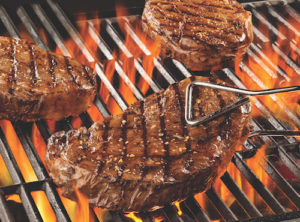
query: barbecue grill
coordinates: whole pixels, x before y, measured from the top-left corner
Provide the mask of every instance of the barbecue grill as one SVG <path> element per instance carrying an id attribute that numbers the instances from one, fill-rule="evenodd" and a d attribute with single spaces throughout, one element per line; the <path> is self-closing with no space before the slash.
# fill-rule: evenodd
<path id="1" fill-rule="evenodd" d="M 300 197 L 299 140 L 294 137 L 263 137 L 255 139 L 248 139 L 241 150 L 236 152 L 229 168 L 213 187 L 203 194 L 189 197 L 180 203 L 172 204 L 154 212 L 129 213 L 89 209 L 83 198 L 78 198 L 77 209 L 88 209 L 88 213 L 77 214 L 71 211 L 77 205 L 60 196 L 59 191 L 49 176 L 43 161 L 46 141 L 54 131 L 71 129 L 82 125 L 89 127 L 95 121 L 125 109 L 131 103 L 192 75 L 214 75 L 229 79 L 240 88 L 249 88 L 249 81 L 254 87 L 267 88 L 270 79 L 275 76 L 283 82 L 296 81 L 299 86 L 300 66 L 300 0 L 263 1 L 247 0 L 241 2 L 246 9 L 252 12 L 255 38 L 242 62 L 236 65 L 235 69 L 225 69 L 212 72 L 190 72 L 180 63 L 171 59 L 162 62 L 149 48 L 135 27 L 142 11 L 143 1 L 121 2 L 130 15 L 124 16 L 115 10 L 116 2 L 88 1 L 81 2 L 49 0 L 37 1 L 0 1 L 0 27 L 1 35 L 27 39 L 34 42 L 42 49 L 56 51 L 64 55 L 69 55 L 94 68 L 99 80 L 100 90 L 91 109 L 81 114 L 79 119 L 70 117 L 56 122 L 43 120 L 33 123 L 1 121 L 0 136 L 0 215 L 1 221 L 70 221 L 80 217 L 80 221 L 185 221 L 209 221 L 213 220 L 228 221 L 293 221 L 300 220 Z M 296 108 L 297 102 L 288 101 L 293 107 L 286 105 L 285 97 L 270 96 L 266 99 L 252 99 L 255 110 L 252 124 L 254 130 L 288 130 L 300 128 L 300 112 Z M 124 39 L 128 39 L 141 54 L 134 53 Z M 282 117 L 278 117 L 276 107 L 281 108 Z M 263 169 L 260 173 L 253 169 L 253 165 Z M 277 55 L 265 51 L 266 46 Z"/>

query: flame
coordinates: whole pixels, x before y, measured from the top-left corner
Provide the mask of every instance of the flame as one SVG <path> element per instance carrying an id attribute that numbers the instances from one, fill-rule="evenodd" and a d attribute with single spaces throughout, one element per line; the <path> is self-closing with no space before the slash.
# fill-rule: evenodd
<path id="1" fill-rule="evenodd" d="M 5 186 L 12 185 L 13 183 L 12 179 L 11 178 L 5 163 L 2 157 L 2 155 L 0 155 L 0 170 L 1 168 L 0 173 L 0 186 Z"/>
<path id="2" fill-rule="evenodd" d="M 13 201 L 17 203 L 22 203 L 22 202 L 19 195 L 15 194 L 10 195 L 6 196 L 6 200 L 9 201 Z"/>
<path id="3" fill-rule="evenodd" d="M 38 209 L 40 213 L 43 220 L 48 222 L 57 221 L 56 218 L 55 214 L 47 198 L 46 194 L 42 191 L 35 191 L 31 193 L 34 201 L 35 202 Z"/>
<path id="4" fill-rule="evenodd" d="M 135 215 L 134 213 L 128 213 L 130 214 L 126 214 L 125 216 L 132 219 L 133 221 L 138 222 L 143 222 L 143 220 Z"/>
<path id="5" fill-rule="evenodd" d="M 37 178 L 28 158 L 26 154 L 12 125 L 10 121 L 5 120 L 1 120 L 0 123 L 0 127 L 1 127 L 6 138 L 7 142 L 10 147 L 10 151 L 11 150 L 23 176 L 26 182 L 38 181 L 37 180 Z"/>
<path id="6" fill-rule="evenodd" d="M 103 215 L 104 210 L 100 208 L 94 208 L 94 211 L 99 221 L 102 221 Z"/>
<path id="7" fill-rule="evenodd" d="M 177 212 L 179 216 L 181 216 L 183 212 L 182 211 L 180 207 L 180 202 L 177 201 L 177 203 L 176 201 L 174 205 L 177 207 Z"/>
<path id="8" fill-rule="evenodd" d="M 89 203 L 88 198 L 81 193 L 78 188 L 74 185 L 73 184 L 73 188 L 75 191 L 77 199 L 77 204 L 76 213 L 75 222 L 88 222 L 93 218 L 90 218 Z"/>
<path id="9" fill-rule="evenodd" d="M 136 83 L 136 77 L 137 77 L 135 64 L 134 63 L 140 59 L 142 62 L 142 66 L 144 70 L 148 75 L 151 79 L 153 74 L 154 66 L 154 59 L 157 59 L 161 50 L 160 39 L 158 38 L 154 41 L 148 37 L 141 29 L 137 24 L 134 28 L 134 32 L 138 37 L 143 44 L 151 53 L 149 55 L 145 55 L 138 44 L 135 42 L 130 34 L 129 30 L 124 27 L 130 27 L 130 25 L 121 17 L 129 14 L 124 7 L 120 3 L 116 8 L 117 19 L 119 26 L 123 32 L 125 37 L 124 46 L 130 52 L 132 56 L 128 57 L 122 50 L 118 58 L 123 65 L 123 69 L 133 84 L 137 85 L 141 92 L 145 95 L 148 89 L 149 89 L 149 85 L 145 79 L 141 77 Z M 129 99 L 126 95 L 126 101 L 130 104 L 136 101 L 135 97 L 132 94 Z M 129 88 L 121 85 L 120 90 L 121 94 L 124 90 L 127 96 Z"/>
<path id="10" fill-rule="evenodd" d="M 44 165 L 45 165 L 45 160 L 46 148 L 46 144 L 37 127 L 36 124 L 33 124 L 32 133 L 32 139 L 34 146 L 38 153 L 40 158 Z"/>
<path id="11" fill-rule="evenodd" d="M 257 90 L 284 87 L 300 84 L 300 77 L 296 69 L 289 67 L 285 58 L 279 55 L 283 53 L 297 61 L 299 57 L 296 52 L 296 46 L 299 47 L 299 36 L 283 25 L 278 24 L 278 29 L 280 33 L 284 33 L 288 40 L 282 40 L 279 36 L 276 44 L 269 41 L 263 44 L 261 48 L 261 53 L 255 53 L 259 55 L 245 57 L 243 63 L 239 63 L 239 60 L 236 61 L 235 68 L 236 73 L 248 89 Z M 298 103 L 300 99 L 300 92 L 290 92 L 288 93 L 284 93 L 273 95 L 256 97 L 266 106 L 271 108 L 269 109 L 276 118 L 289 122 L 294 125 L 291 112 L 292 113 L 300 114 L 300 107 Z M 265 30 L 270 30 L 262 24 L 260 24 L 259 29 L 267 38 L 271 39 L 269 33 Z M 294 20 L 288 18 L 287 21 L 299 29 L 299 24 L 296 24 Z M 257 108 L 253 106 L 253 114 L 258 114 Z M 286 73 L 285 77 L 280 70 L 280 69 Z M 293 45 L 295 46 L 293 50 Z"/>
<path id="12" fill-rule="evenodd" d="M 155 217 L 154 220 L 156 222 L 162 222 L 164 219 L 165 218 L 159 217 Z"/>

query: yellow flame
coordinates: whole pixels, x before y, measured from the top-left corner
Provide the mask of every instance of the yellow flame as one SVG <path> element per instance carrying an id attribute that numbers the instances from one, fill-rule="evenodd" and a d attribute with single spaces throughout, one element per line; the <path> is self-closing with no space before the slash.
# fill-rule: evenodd
<path id="1" fill-rule="evenodd" d="M 143 220 L 135 215 L 134 213 L 128 213 L 130 214 L 126 214 L 125 216 L 132 219 L 133 221 L 138 222 L 143 222 Z"/>

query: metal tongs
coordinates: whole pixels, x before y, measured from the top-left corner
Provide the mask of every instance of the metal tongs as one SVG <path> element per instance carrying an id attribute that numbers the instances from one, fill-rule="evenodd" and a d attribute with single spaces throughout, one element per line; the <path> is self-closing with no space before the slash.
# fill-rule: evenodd
<path id="1" fill-rule="evenodd" d="M 214 89 L 228 91 L 246 95 L 255 96 L 274 94 L 288 92 L 296 91 L 300 90 L 300 86 L 295 86 L 279 88 L 274 89 L 260 90 L 257 91 L 237 88 L 205 82 L 197 81 L 193 81 L 186 87 L 185 111 L 185 119 L 188 124 L 193 126 L 205 123 L 218 117 L 239 107 L 251 101 L 247 96 L 243 98 L 234 103 L 228 105 L 224 107 L 217 111 L 195 120 L 192 114 L 192 94 L 194 86 L 200 86 L 212 88 Z M 260 131 L 253 131 L 248 137 L 261 136 L 300 136 L 300 131 L 282 130 L 264 130 Z"/>

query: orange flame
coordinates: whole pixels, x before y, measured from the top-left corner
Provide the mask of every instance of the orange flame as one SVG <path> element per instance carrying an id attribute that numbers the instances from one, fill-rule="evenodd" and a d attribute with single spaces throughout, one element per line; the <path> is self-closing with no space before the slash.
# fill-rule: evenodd
<path id="1" fill-rule="evenodd" d="M 134 213 L 128 213 L 130 214 L 126 214 L 125 216 L 132 219 L 133 221 L 138 222 L 143 222 L 143 220 L 135 215 Z"/>
<path id="2" fill-rule="evenodd" d="M 177 201 L 177 203 L 176 201 L 174 205 L 177 207 L 177 212 L 179 216 L 181 216 L 183 212 L 182 211 L 180 207 L 180 202 Z"/>
<path id="3" fill-rule="evenodd" d="M 1 120 L 0 123 L 0 127 L 1 127 L 12 152 L 16 161 L 25 180 L 27 182 L 37 181 L 37 178 L 28 158 L 26 154 L 12 125 L 10 121 L 5 120 Z"/>
<path id="4" fill-rule="evenodd" d="M 22 202 L 19 195 L 15 194 L 11 195 L 6 196 L 6 200 L 9 201 L 13 201 L 17 203 L 22 203 Z"/>
<path id="5" fill-rule="evenodd" d="M 35 191 L 31 193 L 35 203 L 36 203 L 38 209 L 40 213 L 43 220 L 43 221 L 52 222 L 57 221 L 56 218 L 55 214 L 44 192 L 42 191 Z"/>
<path id="6" fill-rule="evenodd" d="M 76 215 L 75 222 L 89 222 L 91 218 L 90 219 L 89 203 L 88 198 L 81 193 L 77 187 L 73 185 L 73 188 L 75 191 L 77 199 L 77 203 L 78 203 L 76 210 Z"/>
<path id="7" fill-rule="evenodd" d="M 247 88 L 254 90 L 259 90 L 263 89 L 285 87 L 300 84 L 300 77 L 296 69 L 292 68 L 287 65 L 286 58 L 280 55 L 280 53 L 292 57 L 296 62 L 300 55 L 297 56 L 295 50 L 292 46 L 293 45 L 299 46 L 299 36 L 284 26 L 279 24 L 278 27 L 279 32 L 284 34 L 289 40 L 285 41 L 278 37 L 276 45 L 270 41 L 267 42 L 262 45 L 261 53 L 255 53 L 259 55 L 248 56 L 248 60 L 243 62 L 242 65 L 237 60 L 235 66 L 235 71 Z M 291 115 L 289 113 L 299 114 L 300 108 L 298 102 L 300 98 L 300 92 L 290 92 L 288 93 L 284 93 L 268 96 L 260 96 L 259 99 L 264 105 L 268 107 L 274 116 L 278 118 L 289 122 L 294 126 Z M 267 38 L 269 38 L 269 33 L 264 30 L 270 30 L 262 24 L 259 27 Z M 296 24 L 293 19 L 287 19 L 288 22 L 299 28 L 299 23 Z M 255 107 L 253 107 L 253 114 L 259 114 Z M 282 74 L 279 69 L 284 70 L 285 74 Z M 294 40 L 295 43 L 290 43 L 290 40 Z"/>
<path id="8" fill-rule="evenodd" d="M 2 155 L 0 155 L 0 170 L 1 168 L 0 173 L 0 186 L 5 186 L 12 185 L 13 183 L 13 182 L 7 168 L 5 163 L 2 157 Z"/>
<path id="9" fill-rule="evenodd" d="M 41 135 L 40 132 L 37 127 L 36 124 L 33 124 L 32 133 L 32 139 L 34 146 L 38 153 L 40 158 L 44 165 L 45 165 L 45 160 L 46 148 L 46 144 Z"/>

